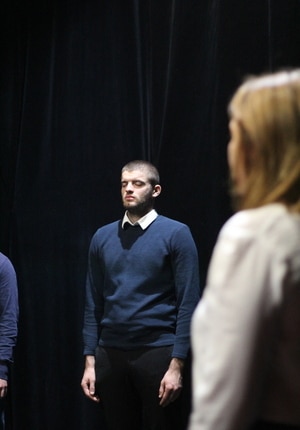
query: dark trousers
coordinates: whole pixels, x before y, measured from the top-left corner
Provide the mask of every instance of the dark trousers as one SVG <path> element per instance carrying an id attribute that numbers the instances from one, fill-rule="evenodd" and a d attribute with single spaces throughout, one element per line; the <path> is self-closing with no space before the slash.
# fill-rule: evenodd
<path id="1" fill-rule="evenodd" d="M 96 353 L 96 390 L 103 408 L 108 430 L 185 430 L 188 423 L 190 390 L 188 365 L 185 369 L 184 382 L 185 387 L 180 396 L 177 400 L 164 408 L 159 405 L 158 393 L 161 380 L 168 368 L 171 358 L 172 346 L 156 348 L 145 348 L 141 350 L 123 351 L 115 349 L 98 347 Z"/>
<path id="2" fill-rule="evenodd" d="M 5 407 L 6 403 L 5 399 L 0 399 L 0 430 L 4 430 L 5 428 Z"/>

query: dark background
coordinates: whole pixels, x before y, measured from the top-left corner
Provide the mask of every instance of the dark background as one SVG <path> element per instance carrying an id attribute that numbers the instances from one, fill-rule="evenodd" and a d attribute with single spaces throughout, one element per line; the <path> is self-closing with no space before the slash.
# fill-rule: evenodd
<path id="1" fill-rule="evenodd" d="M 86 264 L 89 241 L 96 228 L 122 216 L 119 187 L 121 167 L 130 160 L 138 158 L 151 160 L 160 170 L 163 189 L 157 208 L 159 212 L 188 224 L 198 245 L 202 283 L 218 230 L 231 213 L 227 192 L 226 146 L 228 137 L 226 107 L 231 95 L 244 76 L 300 65 L 300 2 L 296 0 L 214 0 L 39 0 L 2 0 L 0 20 L 1 61 L 0 128 L 0 248 L 12 261 L 17 271 L 20 301 L 19 335 L 11 384 L 10 401 L 14 430 L 95 430 L 104 429 L 101 410 L 84 398 L 80 386 L 83 367 L 81 332 Z"/>

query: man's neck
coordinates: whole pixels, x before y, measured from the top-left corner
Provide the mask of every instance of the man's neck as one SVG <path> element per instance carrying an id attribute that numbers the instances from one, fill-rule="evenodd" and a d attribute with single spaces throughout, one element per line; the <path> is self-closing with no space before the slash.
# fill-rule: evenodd
<path id="1" fill-rule="evenodd" d="M 127 209 L 127 215 L 129 219 L 132 223 L 133 224 L 134 224 L 140 220 L 138 219 L 140 219 L 145 216 L 148 212 L 147 212 L 143 214 L 138 214 L 130 213 Z"/>
<path id="2" fill-rule="evenodd" d="M 132 212 L 127 209 L 127 215 L 132 224 L 134 224 L 153 210 L 153 207 L 149 208 L 144 212 L 140 212 L 138 213 Z"/>

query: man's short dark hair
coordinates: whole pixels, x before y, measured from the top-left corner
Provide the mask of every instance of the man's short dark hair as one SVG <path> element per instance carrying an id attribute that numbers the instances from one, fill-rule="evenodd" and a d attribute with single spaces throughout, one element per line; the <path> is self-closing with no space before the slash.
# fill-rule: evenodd
<path id="1" fill-rule="evenodd" d="M 151 163 L 147 161 L 143 160 L 135 160 L 127 163 L 122 169 L 122 173 L 127 170 L 128 171 L 139 170 L 143 170 L 147 172 L 149 181 L 153 186 L 160 184 L 160 178 L 159 173 L 156 167 Z"/>

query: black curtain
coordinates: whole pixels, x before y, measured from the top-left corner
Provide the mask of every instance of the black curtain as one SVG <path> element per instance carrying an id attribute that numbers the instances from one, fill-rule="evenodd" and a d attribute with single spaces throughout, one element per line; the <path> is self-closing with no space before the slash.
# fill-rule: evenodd
<path id="1" fill-rule="evenodd" d="M 159 212 L 189 224 L 198 247 L 201 277 L 204 285 L 207 266 L 218 231 L 231 212 L 227 191 L 226 145 L 228 136 L 226 106 L 233 91 L 245 75 L 300 66 L 300 5 L 298 0 L 62 0 L 2 0 L 0 19 L 1 55 L 0 135 L 0 250 L 11 258 L 18 275 L 20 308 L 19 335 L 10 389 L 11 425 L 12 430 L 104 429 L 101 409 L 84 398 L 80 387 L 83 365 L 81 334 L 87 254 L 90 238 L 98 227 L 123 216 L 119 191 L 120 169 L 128 161 L 139 158 L 151 160 L 161 172 L 163 192 L 156 207 Z"/>

